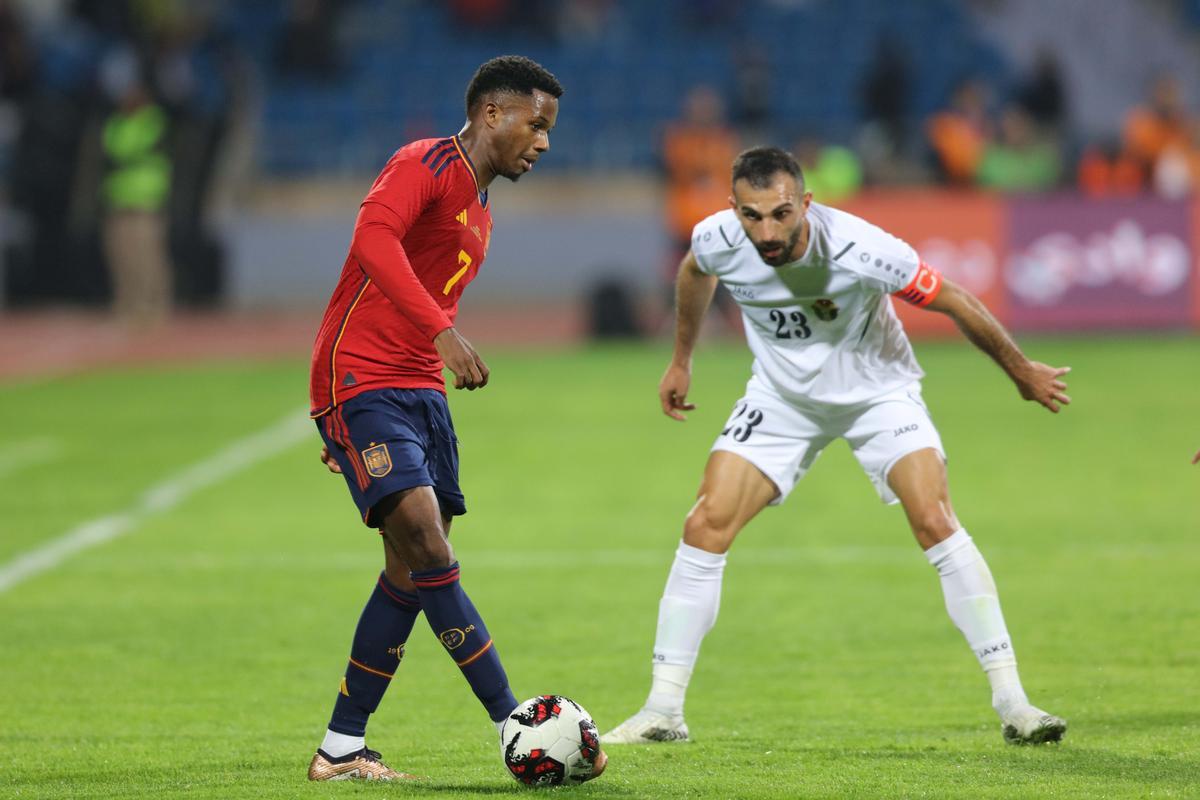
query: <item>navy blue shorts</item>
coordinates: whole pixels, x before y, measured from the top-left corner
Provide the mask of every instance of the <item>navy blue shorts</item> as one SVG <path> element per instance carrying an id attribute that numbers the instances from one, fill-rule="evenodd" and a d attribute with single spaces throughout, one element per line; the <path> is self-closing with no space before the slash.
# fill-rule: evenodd
<path id="1" fill-rule="evenodd" d="M 370 519 L 370 510 L 388 495 L 418 486 L 432 486 L 445 516 L 456 516 L 466 514 L 464 498 L 458 483 L 458 445 L 445 394 L 433 389 L 397 389 L 389 388 L 364 392 L 339 405 L 315 420 L 330 453 L 335 457 L 365 523 L 377 528 L 382 521 Z"/>

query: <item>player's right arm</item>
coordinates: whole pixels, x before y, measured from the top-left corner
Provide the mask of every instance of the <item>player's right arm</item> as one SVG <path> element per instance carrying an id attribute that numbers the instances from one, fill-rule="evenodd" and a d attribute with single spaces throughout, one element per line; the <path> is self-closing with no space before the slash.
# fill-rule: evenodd
<path id="1" fill-rule="evenodd" d="M 693 352 L 698 339 L 704 316 L 711 302 L 719 279 L 702 271 L 693 252 L 689 250 L 681 262 L 676 282 L 676 316 L 674 352 L 670 363 L 659 385 L 659 397 L 663 413 L 675 420 L 682 421 L 686 419 L 682 412 L 694 410 L 695 406 L 686 401 L 690 383 Z"/>
<path id="2" fill-rule="evenodd" d="M 434 173 L 409 154 L 397 154 L 386 166 L 361 205 L 351 245 L 352 253 L 367 275 L 395 307 L 433 343 L 442 361 L 455 375 L 455 389 L 474 389 L 487 385 L 489 369 L 467 340 L 455 330 L 449 317 L 428 292 L 415 273 L 402 245 L 404 237 L 425 211 L 440 195 L 446 184 L 439 184 Z"/>

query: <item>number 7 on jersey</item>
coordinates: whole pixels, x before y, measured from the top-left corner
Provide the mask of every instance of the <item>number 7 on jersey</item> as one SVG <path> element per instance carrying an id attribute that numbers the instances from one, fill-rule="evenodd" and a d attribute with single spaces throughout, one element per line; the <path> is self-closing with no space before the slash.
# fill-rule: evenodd
<path id="1" fill-rule="evenodd" d="M 470 267 L 473 261 L 469 254 L 464 250 L 460 250 L 458 257 L 458 262 L 461 268 L 448 280 L 443 289 L 443 294 L 448 295 L 452 287 L 460 280 Z"/>

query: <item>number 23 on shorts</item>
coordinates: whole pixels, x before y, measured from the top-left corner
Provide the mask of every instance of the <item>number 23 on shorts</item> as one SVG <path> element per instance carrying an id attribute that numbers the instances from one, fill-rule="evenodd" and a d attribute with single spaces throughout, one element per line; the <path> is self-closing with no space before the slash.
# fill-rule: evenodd
<path id="1" fill-rule="evenodd" d="M 757 409 L 751 409 L 748 404 L 743 402 L 738 404 L 726 427 L 721 432 L 722 436 L 731 435 L 736 442 L 745 442 L 751 435 L 755 426 L 759 425 L 763 420 L 764 416 L 762 411 Z"/>

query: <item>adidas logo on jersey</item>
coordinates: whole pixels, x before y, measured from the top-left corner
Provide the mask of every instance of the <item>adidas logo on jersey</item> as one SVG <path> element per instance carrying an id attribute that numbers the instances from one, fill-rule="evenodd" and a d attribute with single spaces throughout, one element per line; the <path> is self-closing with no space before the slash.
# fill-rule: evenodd
<path id="1" fill-rule="evenodd" d="M 467 209 L 463 209 L 457 216 L 456 214 L 456 220 L 463 225 L 466 226 L 468 222 L 467 213 Z"/>

